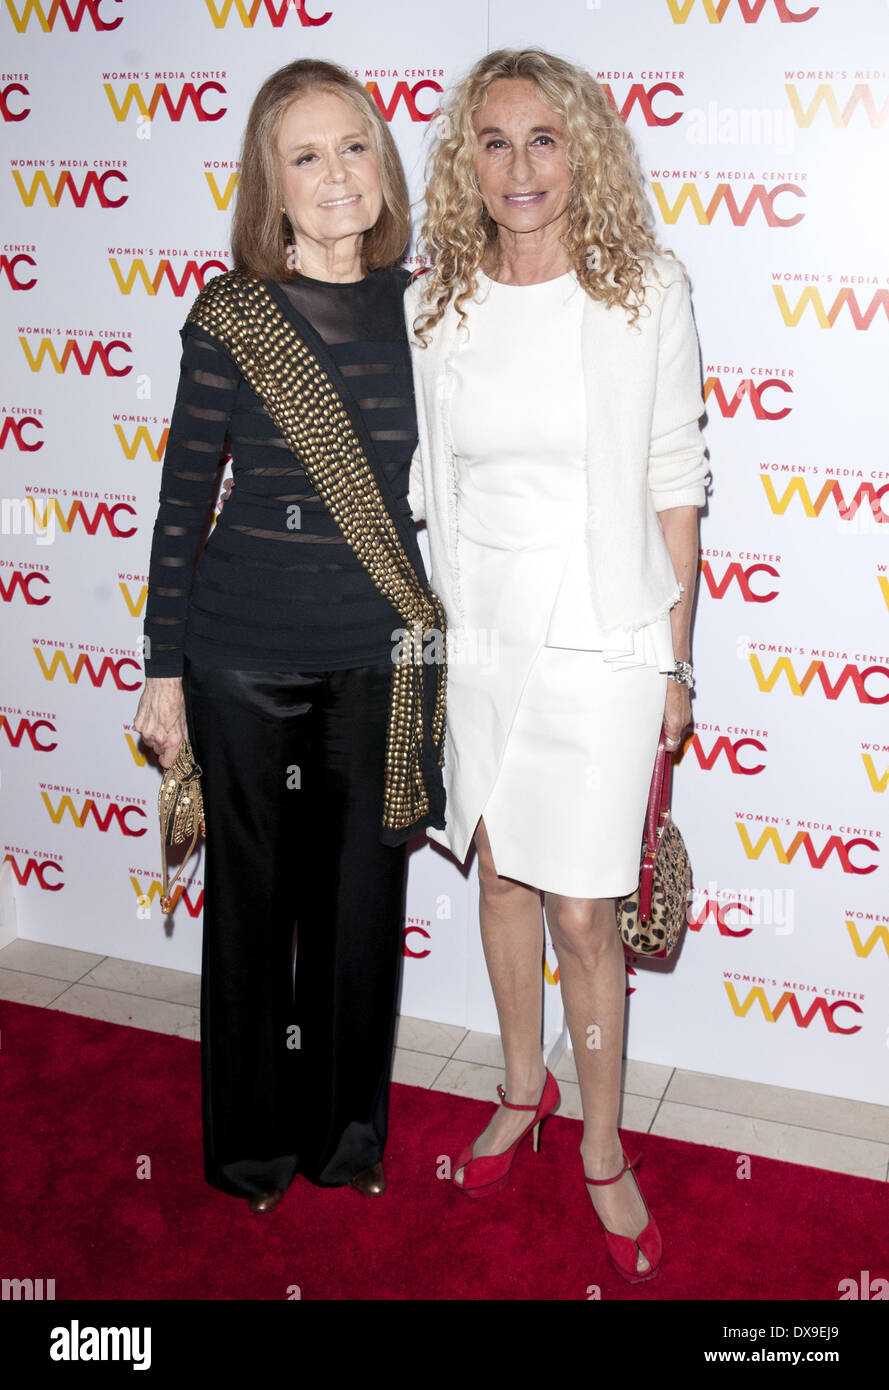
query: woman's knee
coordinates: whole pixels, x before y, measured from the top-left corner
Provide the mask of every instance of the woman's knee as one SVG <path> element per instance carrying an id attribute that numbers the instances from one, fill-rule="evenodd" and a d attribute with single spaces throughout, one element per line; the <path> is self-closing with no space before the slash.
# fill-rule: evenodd
<path id="1" fill-rule="evenodd" d="M 617 941 L 617 926 L 614 899 L 585 899 L 546 895 L 546 916 L 555 951 L 587 956 L 594 955 L 613 948 Z"/>
<path id="2" fill-rule="evenodd" d="M 486 902 L 505 902 L 511 898 L 518 898 L 528 891 L 525 887 L 510 879 L 501 877 L 497 872 L 492 856 L 479 853 L 478 864 L 478 876 L 480 891 Z"/>

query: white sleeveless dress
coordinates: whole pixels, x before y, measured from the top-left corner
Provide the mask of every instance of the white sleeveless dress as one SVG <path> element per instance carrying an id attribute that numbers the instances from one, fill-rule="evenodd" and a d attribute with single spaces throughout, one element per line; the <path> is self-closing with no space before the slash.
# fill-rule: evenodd
<path id="1" fill-rule="evenodd" d="M 446 770 L 449 804 L 458 802 L 473 824 L 483 815 L 498 873 L 543 890 L 583 898 L 617 896 L 636 886 L 645 809 L 666 696 L 666 674 L 674 665 L 669 615 L 633 632 L 600 634 L 592 608 L 587 577 L 586 410 L 581 361 L 582 290 L 571 273 L 533 286 L 502 285 L 482 276 L 476 298 L 467 304 L 469 340 L 462 334 L 449 368 L 448 421 L 457 474 L 458 556 L 467 630 L 449 652 Z M 427 833 L 448 846 L 448 830 Z"/>

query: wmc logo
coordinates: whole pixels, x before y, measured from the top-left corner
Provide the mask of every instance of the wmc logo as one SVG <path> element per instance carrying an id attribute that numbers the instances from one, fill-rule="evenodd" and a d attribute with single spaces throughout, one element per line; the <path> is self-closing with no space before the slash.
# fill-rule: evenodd
<path id="1" fill-rule="evenodd" d="M 774 849 L 778 862 L 785 865 L 791 863 L 799 850 L 803 848 L 811 868 L 822 869 L 832 854 L 836 855 L 843 872 L 860 875 L 872 873 L 877 867 L 876 862 L 866 865 L 857 866 L 852 863 L 851 855 L 854 847 L 863 846 L 878 854 L 880 848 L 873 840 L 863 837 L 855 837 L 845 841 L 839 835 L 831 834 L 820 851 L 816 849 L 810 833 L 804 830 L 798 830 L 786 849 L 779 835 L 777 825 L 767 824 L 754 846 L 746 825 L 741 821 L 735 822 L 746 856 L 751 859 L 758 859 L 769 844 Z"/>
<path id="2" fill-rule="evenodd" d="M 175 297 L 182 297 L 194 282 L 193 294 L 203 289 L 209 272 L 226 273 L 229 268 L 224 262 L 216 259 L 207 260 L 201 263 L 191 259 L 187 261 L 181 274 L 177 277 L 170 261 L 162 257 L 154 269 L 150 272 L 141 258 L 134 258 L 125 272 L 115 258 L 108 259 L 121 294 L 129 295 L 138 282 L 149 296 L 155 296 L 162 287 L 170 287 Z"/>
<path id="3" fill-rule="evenodd" d="M 793 474 L 779 499 L 771 477 L 764 472 L 760 475 L 772 513 L 784 514 L 794 497 L 798 498 L 807 517 L 819 517 L 829 498 L 833 498 L 839 518 L 852 521 L 863 502 L 867 503 L 876 522 L 882 524 L 889 523 L 889 513 L 883 509 L 882 500 L 889 491 L 889 484 L 877 489 L 869 482 L 860 484 L 848 502 L 837 479 L 831 478 L 824 482 L 816 498 L 812 499 L 804 476 Z"/>
<path id="4" fill-rule="evenodd" d="M 744 748 L 753 748 L 758 753 L 766 753 L 766 745 L 757 738 L 748 737 L 732 740 L 726 735 L 720 735 L 714 740 L 708 754 L 699 731 L 695 733 L 682 750 L 690 749 L 694 754 L 701 769 L 705 771 L 712 770 L 721 755 L 734 775 L 757 775 L 765 769 L 765 763 L 759 762 L 752 766 L 742 764 L 740 750 Z"/>
<path id="5" fill-rule="evenodd" d="M 119 169 L 108 169 L 99 174 L 92 169 L 80 176 L 79 183 L 70 169 L 62 169 L 56 178 L 54 187 L 50 184 L 45 167 L 38 167 L 30 179 L 30 187 L 26 187 L 24 179 L 17 168 L 12 169 L 13 178 L 24 206 L 33 207 L 39 192 L 43 192 L 49 207 L 58 208 L 64 201 L 70 201 L 78 209 L 84 208 L 92 194 L 102 208 L 118 208 L 127 202 L 129 196 L 118 187 L 112 191 L 118 196 L 112 196 L 107 185 L 113 181 L 120 185 L 127 185 L 127 176 Z"/>
<path id="6" fill-rule="evenodd" d="M 757 592 L 753 589 L 752 576 L 759 573 L 768 575 L 772 579 L 780 578 L 779 571 L 769 563 L 757 563 L 744 567 L 737 561 L 730 562 L 724 569 L 722 577 L 718 578 L 709 560 L 703 559 L 700 565 L 700 573 L 712 598 L 721 599 L 725 596 L 730 586 L 734 583 L 745 602 L 763 603 L 772 601 L 778 597 L 778 589 L 772 588 L 765 592 Z"/>
<path id="7" fill-rule="evenodd" d="M 208 93 L 227 95 L 226 88 L 216 80 L 208 80 L 197 86 L 192 82 L 182 82 L 177 95 L 167 82 L 156 82 L 148 98 L 137 83 L 129 83 L 119 101 L 110 81 L 102 84 L 116 121 L 123 122 L 128 119 L 130 108 L 134 103 L 141 116 L 154 120 L 161 106 L 171 121 L 179 122 L 190 109 L 199 122 L 220 120 L 226 113 L 227 107 L 223 105 L 208 110 L 204 104 Z"/>
<path id="8" fill-rule="evenodd" d="M 17 449 L 23 452 L 34 452 L 42 448 L 45 441 L 34 437 L 26 438 L 25 433 L 25 428 L 42 431 L 42 421 L 33 415 L 11 416 L 4 415 L 0 424 L 0 449 L 5 448 L 10 437 L 14 440 Z"/>
<path id="9" fill-rule="evenodd" d="M 13 107 L 10 103 L 10 98 L 17 96 L 30 97 L 29 89 L 20 82 L 14 81 L 0 87 L 0 114 L 3 120 L 9 122 L 18 122 L 27 118 L 31 111 L 30 107 Z"/>
<path id="10" fill-rule="evenodd" d="M 57 741 L 47 742 L 42 741 L 46 731 L 54 735 L 57 731 L 55 725 L 48 720 L 42 719 L 35 720 L 20 716 L 14 729 L 8 715 L 0 715 L 0 730 L 4 735 L 12 748 L 18 748 L 27 737 L 32 750 L 46 752 L 54 751 L 58 745 Z"/>
<path id="11" fill-rule="evenodd" d="M 861 668 L 853 663 L 846 662 L 835 681 L 830 680 L 824 661 L 817 659 L 810 662 L 803 675 L 799 676 L 790 658 L 785 655 L 779 657 L 768 675 L 764 671 L 756 653 L 747 653 L 759 690 L 770 694 L 783 674 L 793 695 L 799 697 L 803 696 L 812 688 L 820 688 L 827 700 L 837 700 L 847 684 L 851 684 L 861 704 L 880 704 L 889 702 L 889 666 L 874 664 Z M 868 682 L 878 681 L 876 688 L 868 689 Z M 814 685 L 817 678 L 818 687 Z"/>
<path id="12" fill-rule="evenodd" d="M 717 407 L 723 418 L 734 419 L 742 403 L 749 402 L 752 413 L 757 420 L 776 421 L 787 417 L 791 412 L 792 407 L 787 405 L 774 409 L 769 409 L 762 399 L 766 390 L 777 388 L 785 394 L 792 394 L 793 388 L 788 382 L 780 378 L 767 378 L 759 382 L 750 377 L 743 377 L 735 384 L 731 398 L 727 393 L 719 374 L 707 375 L 703 389 L 703 400 Z"/>
<path id="13" fill-rule="evenodd" d="M 778 20 L 782 23 L 797 23 L 809 21 L 819 10 L 820 6 L 810 6 L 802 10 L 792 10 L 787 0 L 772 0 Z M 733 0 L 700 0 L 698 10 L 703 12 L 709 24 L 721 24 Z M 737 10 L 745 24 L 757 23 L 769 0 L 737 0 Z M 674 23 L 684 24 L 695 6 L 695 0 L 666 0 L 668 10 Z"/>
<path id="14" fill-rule="evenodd" d="M 28 886 L 33 877 L 42 891 L 59 892 L 65 885 L 61 878 L 62 866 L 59 862 L 51 859 L 40 860 L 34 857 L 17 856 L 7 852 L 3 861 L 10 863 L 13 875 L 20 886 Z"/>
<path id="15" fill-rule="evenodd" d="M 662 217 L 667 224 L 675 225 L 684 207 L 691 207 L 699 225 L 711 225 L 721 207 L 734 226 L 746 226 L 754 209 L 760 209 L 767 227 L 792 227 L 802 221 L 806 213 L 799 211 L 783 216 L 775 209 L 775 199 L 781 194 L 791 194 L 795 197 L 805 199 L 805 190 L 796 183 L 780 183 L 768 190 L 764 184 L 752 184 L 743 204 L 739 206 L 732 186 L 725 183 L 717 184 L 705 207 L 695 182 L 683 182 L 671 206 L 664 191 L 662 183 L 655 181 L 652 185 L 652 190 Z M 655 180 L 662 171 L 652 171 Z"/>
<path id="16" fill-rule="evenodd" d="M 200 889 L 194 900 L 190 897 L 188 889 L 179 883 L 173 890 L 171 912 L 175 912 L 180 901 L 184 903 L 188 915 L 193 918 L 198 917 L 202 911 L 204 892 Z M 135 872 L 130 873 L 130 882 L 139 901 L 140 907 L 149 909 L 154 899 L 162 897 L 163 887 L 159 880 L 153 879 L 145 890 Z"/>
<path id="17" fill-rule="evenodd" d="M 111 358 L 112 352 L 119 350 L 131 354 L 132 348 L 119 338 L 107 342 L 92 340 L 85 356 L 76 338 L 65 338 L 61 353 L 57 352 L 52 337 L 45 336 L 39 340 L 36 352 L 32 352 L 30 344 L 26 336 L 20 336 L 19 340 L 30 370 L 38 373 L 47 362 L 57 374 L 65 373 L 73 363 L 82 375 L 90 375 L 97 362 L 106 376 L 121 377 L 130 373 L 133 369 L 131 364 L 115 366 Z"/>
<path id="18" fill-rule="evenodd" d="M 611 84 L 607 82 L 600 83 L 609 102 L 623 121 L 627 121 L 637 103 L 648 126 L 669 126 L 679 121 L 683 113 L 682 107 L 668 114 L 663 108 L 656 113 L 653 102 L 664 94 L 682 98 L 683 90 L 673 82 L 664 81 L 647 88 L 641 83 L 636 82 L 631 85 L 621 105 L 619 105 Z"/>
<path id="19" fill-rule="evenodd" d="M 261 12 L 267 16 L 273 28 L 280 28 L 290 14 L 295 14 L 303 27 L 321 26 L 332 18 L 332 11 L 314 16 L 308 13 L 308 0 L 242 0 L 205 0 L 214 27 L 219 28 L 225 27 L 233 9 L 244 27 L 252 28 Z"/>
<path id="20" fill-rule="evenodd" d="M 138 417 L 114 415 L 114 429 L 124 457 L 129 461 L 135 460 L 140 447 L 144 447 L 150 460 L 155 463 L 160 462 L 164 454 L 169 433 L 169 425 L 165 425 L 157 436 L 152 436 L 148 428 L 147 417 L 142 417 L 147 423 L 138 423 Z M 133 422 L 137 420 L 137 426 L 129 439 L 120 421 Z M 155 419 L 149 423 L 159 423 Z"/>
<path id="21" fill-rule="evenodd" d="M 143 821 L 147 819 L 146 812 L 137 804 L 119 804 L 111 800 L 104 812 L 100 812 L 92 798 L 85 799 L 78 812 L 70 795 L 63 795 L 55 807 L 47 791 L 43 790 L 41 795 L 50 818 L 54 824 L 59 825 L 67 812 L 77 828 L 83 829 L 91 820 L 101 833 L 106 833 L 114 824 L 126 837 L 140 837 L 146 833 L 147 825 L 136 828 L 128 822 L 128 817 L 135 817 Z"/>
<path id="22" fill-rule="evenodd" d="M 117 29 L 123 23 L 123 16 L 118 12 L 124 0 L 42 0 L 25 0 L 18 6 L 11 0 L 6 0 L 6 5 L 17 33 L 23 33 L 34 18 L 42 32 L 51 32 L 55 27 L 57 20 L 61 17 L 70 32 L 79 31 L 86 17 L 89 21 L 97 32 L 106 32 Z M 107 17 L 117 8 L 118 13 L 116 18 L 103 18 L 101 12 L 103 8 Z"/>
<path id="23" fill-rule="evenodd" d="M 102 687 L 109 678 L 118 690 L 134 691 L 142 686 L 142 670 L 139 662 L 129 657 L 120 658 L 116 661 L 106 654 L 100 664 L 95 667 L 88 654 L 81 651 L 72 666 L 64 649 L 52 649 L 51 659 L 48 664 L 40 647 L 35 646 L 33 650 L 45 680 L 53 681 L 61 670 L 69 684 L 79 684 L 83 677 L 95 688 Z M 123 675 L 125 666 L 132 668 L 137 678 L 128 684 Z"/>
<path id="24" fill-rule="evenodd" d="M 762 986 L 757 985 L 750 989 L 744 1001 L 740 1001 L 731 980 L 725 979 L 723 983 L 735 1016 L 744 1018 L 755 1004 L 759 1005 L 763 1017 L 767 1023 L 776 1023 L 786 1010 L 792 1016 L 797 1027 L 807 1029 L 815 1018 L 821 1018 L 828 1032 L 848 1035 L 860 1031 L 862 1025 L 850 1023 L 846 1027 L 837 1022 L 836 1015 L 840 1009 L 849 1009 L 860 1015 L 863 1011 L 858 1004 L 850 1000 L 840 999 L 830 1002 L 825 998 L 816 996 L 802 1008 L 794 991 L 786 989 L 774 1005 L 770 1004 Z"/>
<path id="25" fill-rule="evenodd" d="M 129 538 L 136 534 L 137 526 L 122 526 L 118 520 L 118 514 L 123 513 L 136 519 L 135 509 L 127 503 L 119 502 L 110 506 L 104 501 L 94 506 L 91 514 L 81 499 L 77 499 L 70 505 L 67 515 L 62 510 L 58 497 L 53 496 L 46 498 L 42 511 L 36 498 L 28 494 L 22 501 L 22 505 L 29 507 L 31 519 L 39 532 L 46 533 L 49 528 L 58 524 L 64 534 L 68 534 L 79 524 L 88 535 L 95 535 L 103 524 L 112 537 L 119 538 Z"/>
<path id="26" fill-rule="evenodd" d="M 882 289 L 875 291 L 867 305 L 859 304 L 855 290 L 845 285 L 840 289 L 829 308 L 825 306 L 818 286 L 809 285 L 804 288 L 795 306 L 791 307 L 786 294 L 782 286 L 773 284 L 772 287 L 783 322 L 787 326 L 793 328 L 798 326 L 807 308 L 811 307 L 819 327 L 826 329 L 833 328 L 843 310 L 847 311 L 845 317 L 851 320 L 855 330 L 865 331 L 871 327 L 880 309 L 889 319 L 889 290 Z"/>
<path id="27" fill-rule="evenodd" d="M 710 918 L 715 921 L 719 935 L 735 938 L 742 938 L 751 934 L 754 929 L 752 925 L 742 925 L 737 928 L 727 921 L 729 913 L 744 913 L 749 917 L 754 915 L 753 909 L 739 899 L 728 901 L 714 900 L 705 894 L 703 900 L 694 907 L 689 906 L 686 911 L 686 919 L 689 931 L 699 932 Z"/>
<path id="28" fill-rule="evenodd" d="M 41 571 L 31 571 L 15 570 L 6 580 L 0 571 L 0 602 L 12 602 L 18 593 L 27 605 L 42 606 L 51 600 L 48 592 L 50 581 L 48 575 Z M 45 589 L 38 587 L 35 592 L 34 585 L 44 585 Z"/>
<path id="29" fill-rule="evenodd" d="M 430 79 L 423 79 L 412 86 L 402 79 L 388 89 L 388 97 L 384 94 L 377 81 L 370 81 L 365 84 L 368 91 L 387 122 L 391 122 L 402 105 L 413 122 L 429 122 L 436 113 L 438 108 L 436 97 L 442 93 L 443 89 L 438 83 Z M 422 109 L 419 104 L 419 94 L 424 91 L 432 91 L 435 95 L 425 103 Z"/>
<path id="30" fill-rule="evenodd" d="M 431 933 L 425 928 L 431 925 L 431 921 L 425 919 L 425 925 L 421 925 L 421 919 L 409 917 L 403 930 L 402 943 L 402 954 L 407 958 L 422 959 L 428 957 L 432 949 L 419 943 L 413 943 L 408 940 L 410 936 L 417 935 L 424 941 L 431 941 Z"/>
<path id="31" fill-rule="evenodd" d="M 227 210 L 239 181 L 240 175 L 237 171 L 229 173 L 224 188 L 220 189 L 215 174 L 205 169 L 204 176 L 210 189 L 216 208 L 221 211 Z"/>
<path id="32" fill-rule="evenodd" d="M 855 922 L 847 917 L 845 924 L 856 956 L 860 958 L 868 958 L 878 943 L 881 944 L 888 959 L 889 957 L 889 924 L 879 922 L 864 942 L 862 939 Z M 864 916 L 860 912 L 858 916 Z"/>
<path id="33" fill-rule="evenodd" d="M 883 773 L 878 773 L 872 753 L 862 751 L 861 756 L 872 790 L 877 793 L 881 794 L 885 793 L 889 784 L 889 764 Z M 889 748 L 882 745 L 869 745 L 865 743 L 861 745 L 863 749 L 873 748 L 884 753 L 889 752 Z"/>
<path id="34" fill-rule="evenodd" d="M 15 291 L 26 291 L 32 289 L 37 283 L 37 277 L 30 271 L 36 271 L 37 264 L 33 257 L 26 253 L 19 253 L 14 255 L 0 254 L 0 276 L 5 276 L 11 288 Z"/>
<path id="35" fill-rule="evenodd" d="M 864 108 L 870 128 L 882 128 L 889 117 L 889 97 L 884 101 L 882 107 L 878 109 L 869 84 L 859 83 L 855 85 L 845 104 L 841 109 L 832 84 L 823 82 L 817 86 L 808 106 L 804 111 L 795 83 L 786 83 L 785 88 L 794 118 L 800 127 L 807 128 L 811 126 L 819 110 L 822 106 L 828 111 L 832 124 L 840 129 L 848 127 L 858 107 Z M 786 73 L 787 77 L 794 77 L 794 73 Z"/>
<path id="36" fill-rule="evenodd" d="M 147 583 L 143 582 L 138 591 L 134 593 L 126 581 L 119 580 L 119 587 L 128 611 L 131 616 L 137 618 L 142 616 L 147 597 L 148 589 Z"/>

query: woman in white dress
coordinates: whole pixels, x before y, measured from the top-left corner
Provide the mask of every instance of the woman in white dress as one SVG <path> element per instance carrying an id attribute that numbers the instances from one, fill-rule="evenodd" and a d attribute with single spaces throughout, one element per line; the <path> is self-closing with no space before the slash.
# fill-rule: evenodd
<path id="1" fill-rule="evenodd" d="M 708 473 L 699 420 L 703 414 L 697 341 L 683 268 L 657 247 L 632 141 L 598 85 L 584 70 L 536 50 L 490 53 L 475 66 L 446 107 L 431 164 L 423 235 L 433 266 L 407 289 L 406 316 L 412 340 L 420 442 L 411 475 L 412 513 L 427 524 L 434 587 L 448 620 L 448 718 L 445 753 L 446 829 L 428 832 L 464 862 L 474 840 L 479 859 L 481 933 L 501 1028 L 506 1084 L 489 1127 L 456 1159 L 454 1183 L 470 1196 L 502 1188 L 519 1145 L 559 1103 L 558 1088 L 541 1054 L 543 904 L 554 946 L 584 1111 L 583 1172 L 615 1266 L 631 1282 L 656 1274 L 663 1245 L 617 1133 L 626 979 L 614 900 L 636 887 L 646 801 L 661 727 L 673 749 L 690 723 L 690 624 L 698 558 L 698 508 L 705 504 Z"/>

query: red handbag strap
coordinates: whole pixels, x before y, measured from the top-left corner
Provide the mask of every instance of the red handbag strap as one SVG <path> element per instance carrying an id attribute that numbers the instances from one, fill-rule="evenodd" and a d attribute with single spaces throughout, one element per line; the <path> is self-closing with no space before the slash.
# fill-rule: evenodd
<path id="1" fill-rule="evenodd" d="M 662 812 L 669 809 L 672 766 L 672 755 L 667 751 L 665 730 L 662 725 L 649 794 L 645 831 L 645 852 L 640 874 L 639 907 L 640 921 L 646 922 L 650 919 L 654 866 L 658 836 L 662 821 Z"/>
<path id="2" fill-rule="evenodd" d="M 672 755 L 667 751 L 665 730 L 662 725 L 650 788 L 646 818 L 646 843 L 649 851 L 653 851 L 656 845 L 662 810 L 669 809 L 672 765 Z"/>

